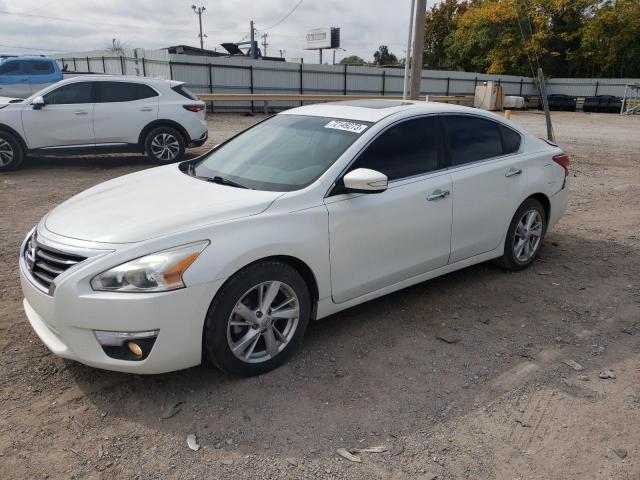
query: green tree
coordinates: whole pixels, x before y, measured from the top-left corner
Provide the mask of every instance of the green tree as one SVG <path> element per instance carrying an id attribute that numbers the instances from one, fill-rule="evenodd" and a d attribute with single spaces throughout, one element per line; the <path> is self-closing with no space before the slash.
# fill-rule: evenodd
<path id="1" fill-rule="evenodd" d="M 353 55 L 345 57 L 341 60 L 340 59 L 340 64 L 355 65 L 366 65 L 366 61 L 360 57 L 356 55 Z"/>
<path id="2" fill-rule="evenodd" d="M 581 55 L 584 65 L 584 74 L 593 76 L 639 78 L 640 74 L 640 2 L 636 0 L 608 0 L 601 5 L 585 23 L 581 33 Z"/>
<path id="3" fill-rule="evenodd" d="M 461 15 L 466 11 L 469 5 L 467 1 L 451 0 L 444 0 L 432 6 L 427 12 L 425 20 L 424 55 L 423 60 L 424 66 L 430 66 L 445 67 L 450 65 L 450 60 L 448 56 L 446 41 L 447 37 L 455 30 L 456 22 Z"/>
<path id="4" fill-rule="evenodd" d="M 397 56 L 389 51 L 388 46 L 384 45 L 380 45 L 377 51 L 373 55 L 374 60 L 374 64 L 379 66 L 392 65 L 396 65 L 398 62 Z"/>

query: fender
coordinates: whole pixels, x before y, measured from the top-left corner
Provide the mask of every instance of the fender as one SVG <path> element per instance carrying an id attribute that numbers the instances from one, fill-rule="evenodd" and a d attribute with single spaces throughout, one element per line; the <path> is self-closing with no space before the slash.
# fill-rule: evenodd
<path id="1" fill-rule="evenodd" d="M 10 133 L 18 140 L 25 154 L 26 153 L 30 150 L 29 149 L 22 135 L 13 128 L 7 125 L 0 123 L 0 131 L 4 131 Z"/>
<path id="2" fill-rule="evenodd" d="M 138 145 L 142 148 L 144 148 L 144 141 L 146 136 L 150 130 L 156 127 L 163 126 L 169 126 L 178 130 L 183 136 L 185 140 L 185 144 L 187 145 L 192 141 L 188 133 L 183 126 L 176 122 L 172 120 L 166 119 L 156 119 L 147 124 L 142 130 L 139 136 Z"/>

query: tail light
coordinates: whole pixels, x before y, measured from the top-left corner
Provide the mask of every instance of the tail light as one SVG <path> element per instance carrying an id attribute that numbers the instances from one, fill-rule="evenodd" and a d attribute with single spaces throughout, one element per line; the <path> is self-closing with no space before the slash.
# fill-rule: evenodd
<path id="1" fill-rule="evenodd" d="M 186 104 L 188 105 L 183 105 L 183 109 L 184 108 L 189 111 L 196 113 L 204 109 L 205 108 L 204 105 L 200 104 Z"/>
<path id="2" fill-rule="evenodd" d="M 555 155 L 552 160 L 564 168 L 565 172 L 565 177 L 568 176 L 569 171 L 568 169 L 570 164 L 570 160 L 568 156 L 567 155 L 563 153 L 564 154 Z"/>

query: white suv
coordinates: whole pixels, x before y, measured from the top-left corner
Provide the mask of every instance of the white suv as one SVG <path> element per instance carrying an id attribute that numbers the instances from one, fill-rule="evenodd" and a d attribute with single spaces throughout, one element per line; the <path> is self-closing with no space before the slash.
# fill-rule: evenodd
<path id="1" fill-rule="evenodd" d="M 0 171 L 15 168 L 22 162 L 26 154 L 84 154 L 88 153 L 134 151 L 145 152 L 155 162 L 163 164 L 180 160 L 186 148 L 201 146 L 206 141 L 208 133 L 205 117 L 205 104 L 188 91 L 181 82 L 137 77 L 92 75 L 74 77 L 52 85 L 24 100 L 0 105 Z"/>

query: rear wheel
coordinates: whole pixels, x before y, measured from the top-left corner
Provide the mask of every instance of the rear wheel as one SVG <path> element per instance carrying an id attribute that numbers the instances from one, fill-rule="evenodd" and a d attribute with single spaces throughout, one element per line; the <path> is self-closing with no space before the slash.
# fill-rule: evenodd
<path id="1" fill-rule="evenodd" d="M 176 162 L 181 160 L 184 154 L 185 148 L 185 140 L 182 134 L 174 128 L 170 127 L 158 127 L 151 130 L 147 135 L 145 141 L 145 151 L 150 159 L 157 163 L 166 164 Z"/>
<path id="2" fill-rule="evenodd" d="M 234 275 L 221 289 L 212 302 L 205 321 L 204 343 L 208 359 L 225 372 L 240 376 L 252 376 L 262 374 L 281 365 L 301 341 L 309 321 L 311 300 L 308 288 L 302 276 L 289 265 L 274 260 L 252 265 Z"/>
<path id="3" fill-rule="evenodd" d="M 521 270 L 529 266 L 535 259 L 538 256 L 546 230 L 546 216 L 544 208 L 540 202 L 533 198 L 529 198 L 519 207 L 512 220 L 506 236 L 503 256 L 496 260 L 496 263 L 509 270 L 516 271 Z"/>
<path id="4" fill-rule="evenodd" d="M 18 167 L 24 161 L 24 153 L 20 143 L 12 134 L 4 131 L 0 131 L 0 171 L 7 171 Z"/>

